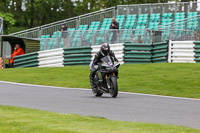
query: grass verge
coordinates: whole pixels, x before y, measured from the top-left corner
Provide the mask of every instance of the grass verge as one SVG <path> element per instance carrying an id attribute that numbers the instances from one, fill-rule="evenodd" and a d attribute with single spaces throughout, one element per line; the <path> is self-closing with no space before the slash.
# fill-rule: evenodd
<path id="1" fill-rule="evenodd" d="M 199 133 L 200 130 L 179 126 L 153 124 L 134 122 L 124 122 L 114 121 L 108 120 L 104 118 L 90 117 L 85 117 L 77 115 L 70 115 L 54 113 L 44 111 L 40 111 L 31 109 L 22 108 L 6 106 L 0 106 L 0 132 L 3 133 L 59 133 L 113 133 L 184 133 Z"/>
<path id="2" fill-rule="evenodd" d="M 183 97 L 196 98 L 200 98 L 200 81 L 199 83 L 200 75 L 200 64 L 186 64 L 162 63 L 160 64 L 136 64 L 128 65 L 128 64 L 120 66 L 119 77 L 120 77 L 118 81 L 120 91 L 133 92 L 140 93 L 155 94 L 162 95 Z M 63 68 L 28 68 L 12 69 L 8 69 L 0 70 L 0 80 L 16 82 L 34 84 L 56 86 L 64 87 L 81 88 L 90 88 L 89 81 L 89 66 L 68 66 Z"/>

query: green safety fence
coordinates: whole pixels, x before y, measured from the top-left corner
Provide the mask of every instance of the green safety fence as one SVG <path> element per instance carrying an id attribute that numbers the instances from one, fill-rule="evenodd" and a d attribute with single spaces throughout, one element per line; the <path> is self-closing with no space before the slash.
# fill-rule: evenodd
<path id="1" fill-rule="evenodd" d="M 145 63 L 156 63 L 167 62 L 168 60 L 168 44 L 167 42 L 163 42 L 163 43 L 143 44 L 129 43 L 125 43 L 124 46 L 124 63 L 128 64 Z M 64 50 L 63 56 L 64 58 L 63 62 L 64 66 L 71 65 L 89 65 L 91 61 L 92 55 L 92 47 L 80 47 L 78 48 L 66 48 L 62 49 Z M 26 55 L 16 56 L 14 59 L 14 66 L 15 68 L 26 67 L 38 67 L 39 65 L 38 56 L 38 52 L 33 52 L 35 53 L 24 54 Z M 198 58 L 195 60 L 200 62 L 200 61 L 198 57 L 200 57 L 200 43 L 197 43 L 195 47 L 196 47 L 196 53 L 195 57 Z"/>
<path id="2" fill-rule="evenodd" d="M 152 62 L 155 63 L 159 63 L 168 62 L 168 42 L 164 42 L 160 43 L 153 43 L 152 46 Z"/>
<path id="3" fill-rule="evenodd" d="M 164 42 L 160 43 L 144 44 L 126 43 L 124 45 L 124 61 L 126 64 L 143 63 L 159 63 L 168 62 L 168 42 Z"/>
<path id="4" fill-rule="evenodd" d="M 151 51 L 152 47 L 149 43 L 149 45 L 145 44 L 141 44 L 129 43 L 125 43 L 124 46 L 124 62 L 127 64 L 142 63 L 151 63 L 151 59 L 152 55 Z"/>
<path id="5" fill-rule="evenodd" d="M 200 41 L 199 41 L 192 42 L 196 45 L 194 47 L 195 51 L 194 49 L 195 56 L 194 54 L 195 59 L 193 59 L 197 62 L 195 63 L 200 63 Z"/>
<path id="6" fill-rule="evenodd" d="M 64 51 L 64 63 L 65 67 L 67 65 L 89 65 L 91 60 L 92 54 L 91 56 L 91 52 L 92 48 L 90 47 L 80 47 L 78 48 L 65 48 Z"/>
<path id="7" fill-rule="evenodd" d="M 38 53 L 36 52 L 32 52 L 34 53 L 30 53 L 14 57 L 14 65 L 13 63 L 14 68 L 18 68 L 29 67 L 37 67 L 39 62 L 38 59 Z"/>

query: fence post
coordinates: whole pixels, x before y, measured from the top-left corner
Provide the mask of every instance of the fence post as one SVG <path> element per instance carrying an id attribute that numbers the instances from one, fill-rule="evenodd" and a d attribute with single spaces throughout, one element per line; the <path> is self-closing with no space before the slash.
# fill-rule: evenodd
<path id="1" fill-rule="evenodd" d="M 82 46 L 82 32 L 80 32 L 80 36 L 78 37 L 80 37 L 79 46 Z"/>
<path id="2" fill-rule="evenodd" d="M 92 34 L 92 41 L 91 46 L 95 45 L 95 36 L 96 35 Z M 98 35 L 98 32 L 97 33 Z"/>
<path id="3" fill-rule="evenodd" d="M 143 42 L 145 45 L 146 41 L 147 30 L 143 31 L 145 32 L 143 39 Z"/>
<path id="4" fill-rule="evenodd" d="M 153 33 L 151 28 L 150 33 L 150 43 L 153 43 Z"/>
<path id="5" fill-rule="evenodd" d="M 196 40 L 199 40 L 198 35 L 199 33 L 197 29 L 196 31 Z"/>
<path id="6" fill-rule="evenodd" d="M 162 14 L 165 13 L 165 7 L 163 2 Z"/>
<path id="7" fill-rule="evenodd" d="M 178 8 L 177 4 L 178 5 L 176 1 L 175 7 L 176 5 L 174 15 L 177 11 L 177 6 Z"/>
<path id="8" fill-rule="evenodd" d="M 200 21 L 199 23 L 200 20 L 198 15 L 197 21 L 198 19 L 197 31 L 196 36 L 198 36 L 198 41 L 199 39 L 199 33 Z"/>
<path id="9" fill-rule="evenodd" d="M 118 12 L 119 8 L 118 10 L 119 5 L 115 6 L 117 7 L 116 11 L 117 9 L 117 15 L 119 15 L 119 10 Z"/>
<path id="10" fill-rule="evenodd" d="M 77 17 L 76 22 L 76 28 L 75 26 L 76 30 L 79 26 L 80 24 L 80 17 Z"/>
<path id="11" fill-rule="evenodd" d="M 168 62 L 171 63 L 171 52 L 172 40 L 169 40 L 168 45 Z"/>
<path id="12" fill-rule="evenodd" d="M 140 4 L 138 10 L 138 15 L 141 14 L 141 9 Z"/>
<path id="13" fill-rule="evenodd" d="M 42 34 L 42 29 L 43 28 L 39 27 L 38 33 L 38 37 L 39 39 Z"/>
<path id="14" fill-rule="evenodd" d="M 116 41 L 116 43 L 119 43 L 119 39 L 120 37 L 119 32 L 120 34 L 120 30 L 116 30 L 117 34 L 116 38 L 117 36 Z"/>
<path id="15" fill-rule="evenodd" d="M 126 11 L 126 15 L 130 14 L 129 13 L 129 7 L 128 9 L 129 6 L 127 4 L 126 9 L 127 7 Z"/>
<path id="16" fill-rule="evenodd" d="M 116 12 L 115 14 L 116 10 L 115 8 L 117 7 L 117 6 L 113 8 L 113 17 L 116 17 Z"/>
<path id="17" fill-rule="evenodd" d="M 188 2 L 187 5 L 187 9 L 188 9 L 187 13 L 191 12 L 190 11 L 190 2 Z"/>
<path id="18" fill-rule="evenodd" d="M 170 36 L 169 40 L 172 40 L 173 38 L 174 30 L 168 30 L 170 34 Z"/>

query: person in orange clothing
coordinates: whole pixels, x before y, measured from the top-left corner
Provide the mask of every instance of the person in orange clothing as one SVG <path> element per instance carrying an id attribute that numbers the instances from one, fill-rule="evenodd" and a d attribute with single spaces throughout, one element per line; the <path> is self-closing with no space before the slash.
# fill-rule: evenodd
<path id="1" fill-rule="evenodd" d="M 14 57 L 17 56 L 25 54 L 24 53 L 24 51 L 19 44 L 16 44 L 14 49 L 13 53 L 10 58 L 10 64 L 13 64 L 14 60 Z"/>

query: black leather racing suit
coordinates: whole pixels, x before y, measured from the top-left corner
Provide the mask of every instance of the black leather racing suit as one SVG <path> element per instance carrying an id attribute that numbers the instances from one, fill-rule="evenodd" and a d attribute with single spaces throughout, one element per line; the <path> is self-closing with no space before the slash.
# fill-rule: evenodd
<path id="1" fill-rule="evenodd" d="M 104 55 L 101 51 L 100 49 L 100 51 L 96 53 L 94 59 L 90 64 L 90 71 L 91 69 L 90 76 L 90 82 L 91 86 L 94 86 L 93 81 L 95 74 L 97 70 L 97 69 L 93 67 L 99 63 L 101 63 L 101 59 L 106 56 L 108 55 Z M 110 50 L 111 51 L 107 54 L 110 55 L 112 58 L 113 56 L 114 61 L 118 62 L 117 58 L 115 56 L 114 52 Z"/>

